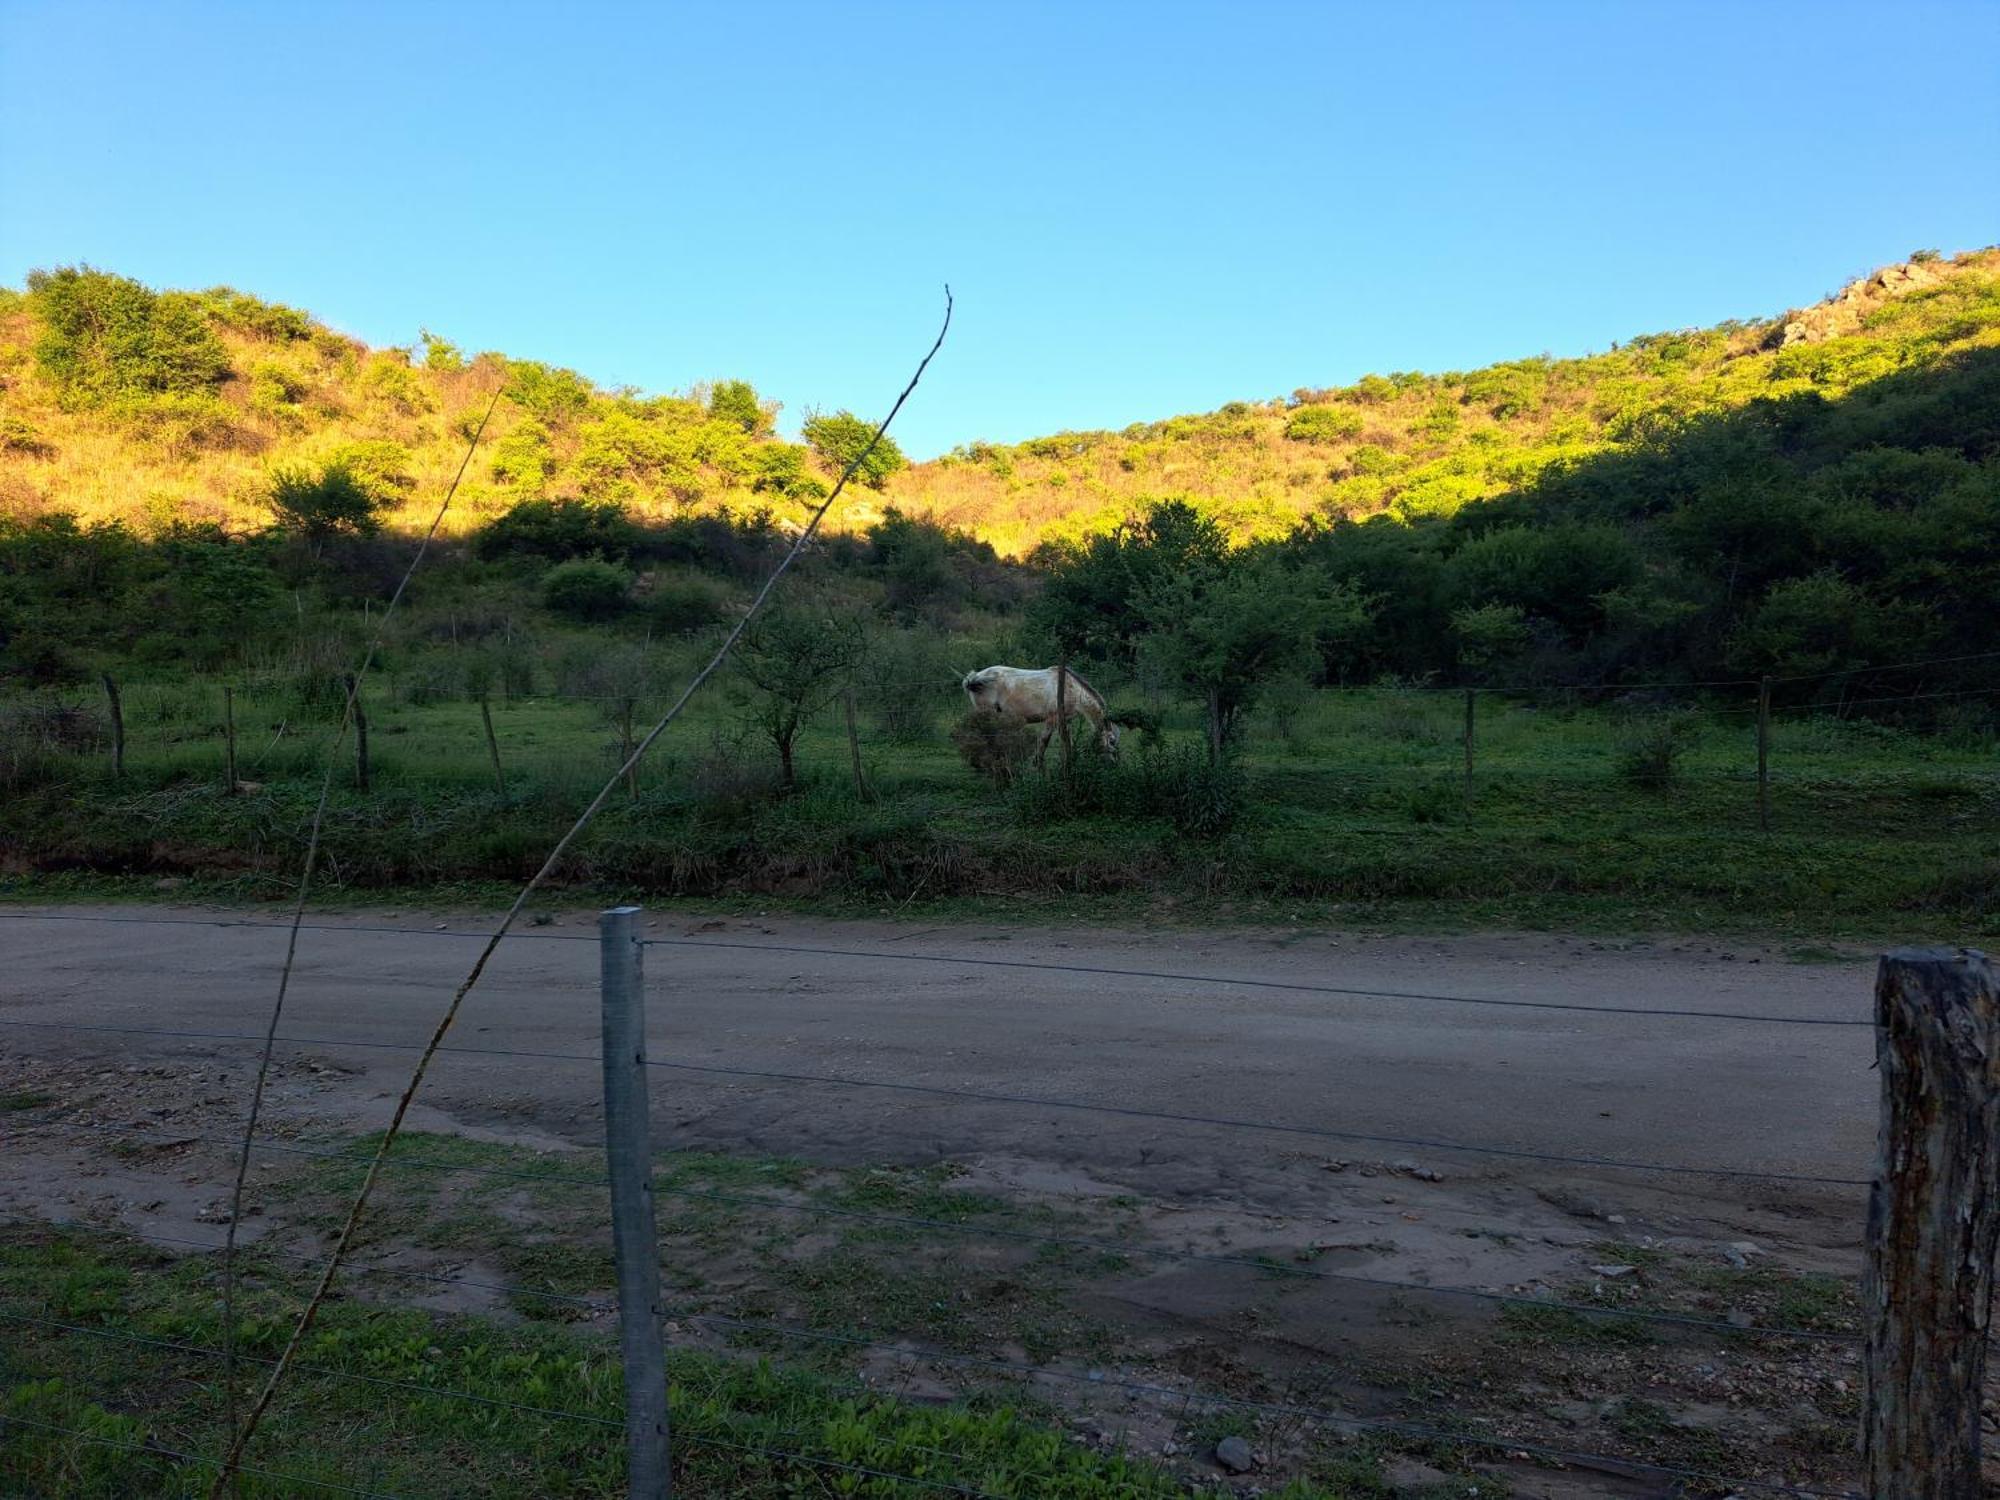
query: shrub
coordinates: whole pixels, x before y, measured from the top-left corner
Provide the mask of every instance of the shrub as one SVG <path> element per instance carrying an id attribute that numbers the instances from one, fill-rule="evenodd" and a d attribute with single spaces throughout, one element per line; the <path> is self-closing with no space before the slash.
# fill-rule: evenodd
<path id="1" fill-rule="evenodd" d="M 1614 762 L 1618 776 L 1629 784 L 1646 790 L 1659 791 L 1670 787 L 1676 779 L 1679 761 L 1690 743 L 1692 726 L 1684 716 L 1668 713 L 1643 716 L 1628 725 L 1619 733 Z"/>
<path id="2" fill-rule="evenodd" d="M 713 419 L 731 424 L 750 434 L 759 434 L 770 430 L 771 416 L 760 402 L 754 389 L 749 383 L 741 380 L 726 380 L 718 383 L 711 391 L 708 404 L 708 414 Z"/>
<path id="3" fill-rule="evenodd" d="M 552 567 L 542 580 L 541 595 L 545 607 L 558 614 L 582 622 L 597 622 L 613 618 L 626 607 L 634 578 L 626 569 L 600 559 L 578 558 Z"/>
<path id="4" fill-rule="evenodd" d="M 1314 404 L 1299 407 L 1290 414 L 1284 429 L 1284 437 L 1293 441 L 1312 443 L 1332 443 L 1354 437 L 1362 431 L 1363 420 L 1360 414 L 1349 407 L 1329 404 Z"/>
<path id="5" fill-rule="evenodd" d="M 810 414 L 803 424 L 803 436 L 824 462 L 841 472 L 858 463 L 855 476 L 874 489 L 884 489 L 889 474 L 907 466 L 908 461 L 894 442 L 886 433 L 875 441 L 875 426 L 847 411 L 843 410 L 832 414 Z"/>
<path id="6" fill-rule="evenodd" d="M 62 392 L 66 405 L 100 405 L 120 396 L 210 392 L 232 374 L 226 353 L 210 328 L 198 299 L 183 293 L 156 293 L 137 282 L 82 266 L 30 272 L 31 301 L 42 327 L 33 352 L 40 371 Z"/>
<path id="7" fill-rule="evenodd" d="M 273 475 L 267 501 L 281 529 L 304 537 L 315 550 L 335 535 L 367 536 L 379 531 L 381 502 L 363 479 L 352 469 L 336 461 L 317 473 L 299 468 L 278 469 Z"/>
<path id="8" fill-rule="evenodd" d="M 473 539 L 474 555 L 488 561 L 514 557 L 561 561 L 593 555 L 615 560 L 629 555 L 641 534 L 617 503 L 562 498 L 522 500 L 478 530 Z"/>
<path id="9" fill-rule="evenodd" d="M 1039 741 L 1040 729 L 1001 716 L 968 710 L 951 729 L 950 738 L 967 765 L 976 774 L 1002 788 L 1010 786 Z"/>
<path id="10" fill-rule="evenodd" d="M 649 621 L 663 633 L 677 635 L 691 634 L 715 625 L 724 617 L 724 593 L 714 582 L 696 575 L 655 579 L 642 595 L 640 606 Z"/>

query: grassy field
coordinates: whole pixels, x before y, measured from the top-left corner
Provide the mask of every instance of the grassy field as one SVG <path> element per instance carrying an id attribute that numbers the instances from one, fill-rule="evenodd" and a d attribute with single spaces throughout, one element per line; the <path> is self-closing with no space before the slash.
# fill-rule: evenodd
<path id="1" fill-rule="evenodd" d="M 943 685 L 895 738 L 864 717 L 860 735 L 868 794 L 857 794 L 839 712 L 812 722 L 800 742 L 801 788 L 780 796 L 770 746 L 749 734 L 722 693 L 703 701 L 671 732 L 564 865 L 562 882 L 594 893 L 807 903 L 836 910 L 1029 904 L 1086 917 L 1761 930 L 1805 936 L 1964 940 L 2000 928 L 1992 834 L 2000 822 L 2000 780 L 1990 728 L 1968 710 L 1957 732 L 1920 733 L 1793 708 L 1775 713 L 1770 746 L 1770 829 L 1758 827 L 1755 715 L 1741 693 L 1694 707 L 1481 695 L 1468 796 L 1461 695 L 1396 689 L 1307 693 L 1270 709 L 1251 727 L 1237 815 L 1208 817 L 1192 719 L 1169 710 L 1157 741 L 1131 735 L 1119 767 L 1080 760 L 1072 785 L 1029 769 L 1003 789 L 970 772 L 949 740 L 957 696 Z M 0 822 L 8 891 L 30 895 L 110 878 L 187 877 L 209 895 L 278 896 L 294 884 L 335 712 L 247 681 L 236 692 L 239 776 L 257 789 L 226 797 L 218 684 L 135 684 L 125 688 L 126 776 L 111 777 L 100 700 L 72 690 L 67 717 L 47 698 L 4 705 L 16 723 L 59 724 L 17 761 Z M 533 697 L 492 702 L 505 790 L 496 790 L 479 709 L 418 675 L 376 681 L 367 694 L 372 789 L 356 788 L 350 741 L 334 780 L 323 890 L 333 899 L 389 890 L 468 895 L 522 880 L 620 759 L 622 700 Z M 674 662 L 633 690 L 637 728 L 659 711 Z"/>

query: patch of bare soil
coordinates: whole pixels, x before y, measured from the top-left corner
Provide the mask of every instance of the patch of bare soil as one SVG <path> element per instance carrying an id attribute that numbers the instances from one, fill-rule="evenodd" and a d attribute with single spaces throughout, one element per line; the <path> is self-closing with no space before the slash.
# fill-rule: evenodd
<path id="1" fill-rule="evenodd" d="M 1143 1452 L 1255 1494 L 1356 1450 L 1353 1423 L 1382 1424 L 1366 1446 L 1400 1453 L 1393 1494 L 1485 1481 L 1483 1493 L 1550 1497 L 1731 1493 L 1728 1484 L 1642 1466 L 1841 1489 L 1851 1483 L 1859 1393 L 1852 1206 L 1810 1192 L 1574 1178 L 1296 1151 L 1260 1167 L 1291 1184 L 1262 1209 L 1222 1190 L 1145 1193 L 1117 1176 L 1014 1151 L 919 1166 L 833 1166 L 737 1153 L 671 1153 L 661 1160 L 662 1254 L 675 1338 L 686 1345 L 762 1352 L 907 1399 L 944 1401 L 997 1386 L 1046 1404 L 1086 1441 Z M 609 1324 L 611 1275 L 602 1194 L 581 1180 L 599 1169 L 592 1155 L 532 1121 L 533 1100 L 492 1100 L 476 1122 L 423 1108 L 409 1154 L 427 1163 L 388 1174 L 349 1293 L 451 1312 Z M 243 1062 L 117 1067 L 0 1057 L 1 1212 L 14 1219 L 79 1221 L 192 1249 L 220 1242 L 249 1071 Z M 242 1241 L 295 1257 L 321 1253 L 358 1174 L 326 1156 L 383 1121 L 386 1102 L 336 1063 L 295 1056 L 274 1065 Z M 1716 1326 L 1648 1322 L 1660 1310 Z"/>

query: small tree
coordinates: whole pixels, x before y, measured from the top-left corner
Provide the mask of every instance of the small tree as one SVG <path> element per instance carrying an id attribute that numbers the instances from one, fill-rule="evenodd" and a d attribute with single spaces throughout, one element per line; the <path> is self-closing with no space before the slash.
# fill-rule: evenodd
<path id="1" fill-rule="evenodd" d="M 227 354 L 211 329 L 199 299 L 184 293 L 157 293 L 131 279 L 81 266 L 29 273 L 30 302 L 40 326 L 34 352 L 39 370 L 60 389 L 66 406 L 94 406 L 119 398 L 208 393 L 232 374 Z"/>
<path id="2" fill-rule="evenodd" d="M 1284 566 L 1277 558 L 1258 553 L 1240 553 L 1159 579 L 1141 596 L 1140 611 L 1148 626 L 1138 645 L 1141 661 L 1204 706 L 1210 761 L 1220 763 L 1243 718 L 1267 684 L 1290 673 L 1302 674 L 1317 657 L 1328 634 L 1351 634 L 1365 627 L 1368 609 L 1352 591 L 1330 586 L 1316 574 Z"/>
<path id="3" fill-rule="evenodd" d="M 348 465 L 334 462 L 317 473 L 301 468 L 281 468 L 273 474 L 267 501 L 281 529 L 302 537 L 316 557 L 327 540 L 337 536 L 369 536 L 380 530 L 382 501 L 377 491 Z"/>
<path id="4" fill-rule="evenodd" d="M 754 727 L 771 741 L 779 756 L 782 785 L 788 789 L 795 785 L 794 747 L 799 732 L 812 716 L 835 701 L 861 656 L 863 632 L 858 619 L 809 604 L 783 604 L 770 607 L 750 623 L 736 646 L 736 666 L 750 693 L 749 717 Z"/>
<path id="5" fill-rule="evenodd" d="M 875 439 L 875 427 L 847 410 L 829 414 L 813 413 L 803 423 L 803 436 L 823 461 L 842 472 L 859 460 L 856 476 L 875 490 L 884 489 L 889 474 L 907 466 L 908 460 L 885 432 L 870 449 L 870 442 Z"/>
<path id="6" fill-rule="evenodd" d="M 728 380 L 717 383 L 710 393 L 707 412 L 711 418 L 733 424 L 752 435 L 765 435 L 771 430 L 776 407 L 761 403 L 751 383 L 740 380 Z"/>

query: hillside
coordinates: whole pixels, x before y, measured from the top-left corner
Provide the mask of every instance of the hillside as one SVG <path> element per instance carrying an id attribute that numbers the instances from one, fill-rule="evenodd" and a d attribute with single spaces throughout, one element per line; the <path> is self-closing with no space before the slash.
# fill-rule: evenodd
<path id="1" fill-rule="evenodd" d="M 412 348 L 370 348 L 302 312 L 224 287 L 196 293 L 154 292 L 126 279 L 83 269 L 38 276 L 41 290 L 0 290 L 0 514 L 21 518 L 61 510 L 87 521 L 119 520 L 152 532 L 171 522 L 218 523 L 239 532 L 268 522 L 267 496 L 276 473 L 341 464 L 353 470 L 383 504 L 382 518 L 391 529 L 423 529 L 495 388 L 507 385 L 454 508 L 452 530 L 467 529 L 525 498 L 565 494 L 623 504 L 640 521 L 701 510 L 784 513 L 823 492 L 828 465 L 813 451 L 771 435 L 777 407 L 737 380 L 661 397 L 599 388 L 574 371 L 488 352 L 471 357 L 428 333 Z M 837 456 L 842 433 L 836 417 L 822 447 Z"/>
<path id="2" fill-rule="evenodd" d="M 1657 445 L 1699 418 L 1803 394 L 1834 400 L 1885 376 L 1927 369 L 1956 353 L 2000 347 L 2000 249 L 1946 259 L 1925 253 L 1856 281 L 1822 304 L 1762 321 L 1638 337 L 1605 353 L 1570 359 L 1526 358 L 1469 372 L 1372 374 L 1346 387 L 1298 390 L 1285 400 L 1231 403 L 1216 411 L 1107 431 L 1064 432 L 1009 445 L 975 443 L 894 476 L 887 494 L 901 509 L 973 531 L 1005 554 L 1023 555 L 1043 541 L 1070 541 L 1115 526 L 1151 496 L 1184 495 L 1241 540 L 1282 537 L 1302 521 L 1389 515 L 1405 520 L 1448 517 L 1470 503 L 1522 489 L 1595 457 Z"/>

